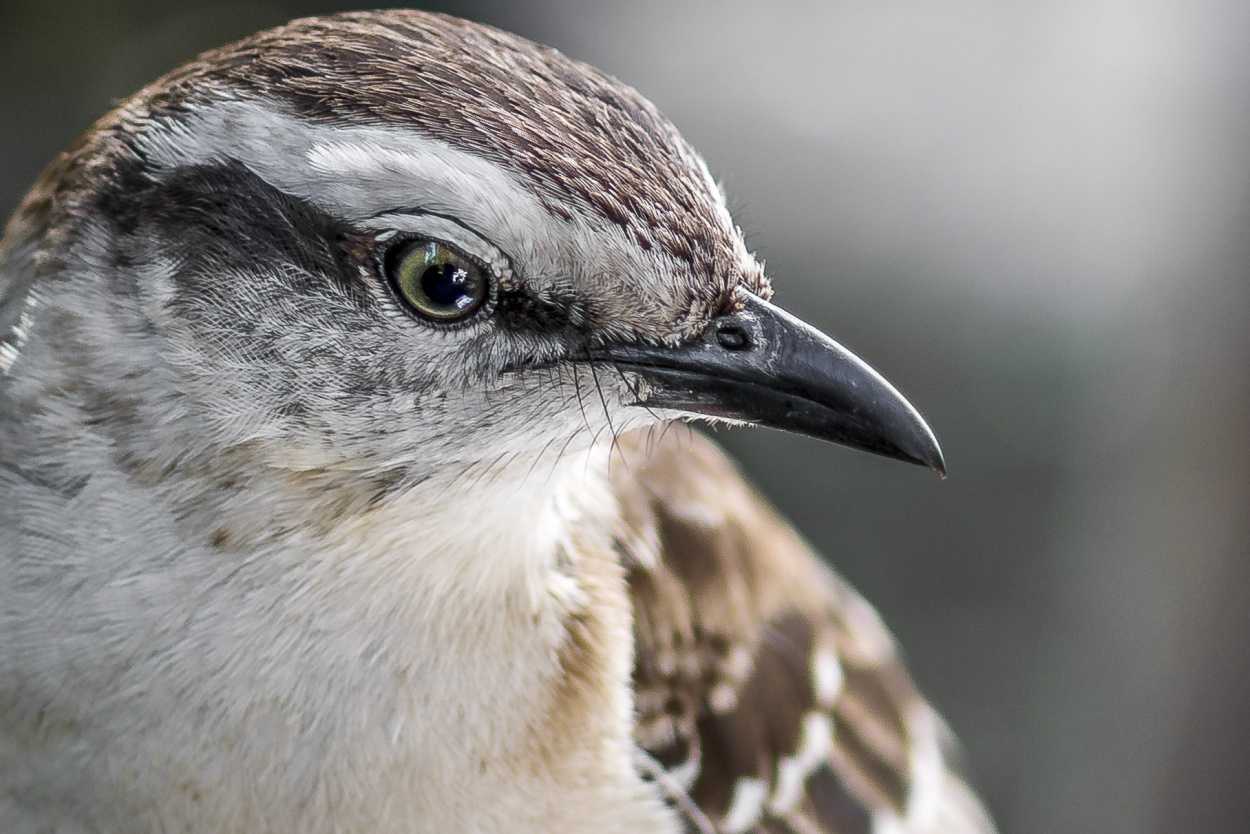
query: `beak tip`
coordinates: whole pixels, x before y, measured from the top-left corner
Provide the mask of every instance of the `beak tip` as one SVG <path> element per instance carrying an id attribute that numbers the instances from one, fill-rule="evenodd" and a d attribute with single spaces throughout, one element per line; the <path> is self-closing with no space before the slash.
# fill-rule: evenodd
<path id="1" fill-rule="evenodd" d="M 939 447 L 935 444 L 917 452 L 906 454 L 905 459 L 918 465 L 926 467 L 937 473 L 942 480 L 946 479 L 948 474 L 944 457 Z"/>
<path id="2" fill-rule="evenodd" d="M 896 456 L 920 466 L 928 468 L 937 473 L 940 478 L 946 480 L 948 472 L 943 453 L 936 439 L 926 424 L 921 419 L 918 424 L 923 430 L 923 436 L 913 436 L 912 441 L 904 445 L 896 446 L 897 452 Z"/>
<path id="3" fill-rule="evenodd" d="M 937 473 L 942 480 L 946 480 L 948 473 L 946 463 L 941 449 L 934 438 L 931 447 L 925 451 L 927 452 L 923 460 L 924 464 Z"/>

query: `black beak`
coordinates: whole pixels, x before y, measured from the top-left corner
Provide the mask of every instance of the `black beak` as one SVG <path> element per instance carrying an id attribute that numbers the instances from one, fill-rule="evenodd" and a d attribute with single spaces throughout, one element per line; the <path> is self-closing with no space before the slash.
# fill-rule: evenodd
<path id="1" fill-rule="evenodd" d="M 631 344 L 609 344 L 590 349 L 588 360 L 606 362 L 644 379 L 636 405 L 684 411 L 791 431 L 929 467 L 944 475 L 945 463 L 934 434 L 915 408 L 889 383 L 862 360 L 818 330 L 756 296 L 743 293 L 740 311 L 716 317 L 699 337 L 676 348 Z"/>

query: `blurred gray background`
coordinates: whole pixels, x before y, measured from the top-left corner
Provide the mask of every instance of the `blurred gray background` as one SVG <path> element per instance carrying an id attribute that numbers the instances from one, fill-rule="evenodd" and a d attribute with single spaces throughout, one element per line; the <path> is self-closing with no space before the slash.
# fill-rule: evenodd
<path id="1" fill-rule="evenodd" d="M 835 335 L 886 373 L 931 419 L 946 450 L 950 479 L 795 437 L 762 431 L 721 433 L 759 485 L 882 613 L 904 648 L 917 679 L 963 739 L 969 768 L 1005 832 L 1250 832 L 1250 373 L 1250 4 L 1233 0 L 906 0 L 607 2 L 465 0 L 428 6 L 508 28 L 612 72 L 655 101 L 704 153 L 774 278 L 779 302 Z M 203 49 L 287 19 L 348 6 L 312 1 L 0 0 L 0 212 L 7 216 L 44 165 L 118 99 Z"/>

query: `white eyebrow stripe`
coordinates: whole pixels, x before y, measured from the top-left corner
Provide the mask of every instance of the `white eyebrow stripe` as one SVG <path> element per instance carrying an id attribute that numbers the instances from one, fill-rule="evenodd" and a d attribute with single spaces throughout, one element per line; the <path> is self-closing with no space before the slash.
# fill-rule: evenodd
<path id="1" fill-rule="evenodd" d="M 162 123 L 141 136 L 139 145 L 152 164 L 171 170 L 183 166 L 238 160 L 275 187 L 309 201 L 339 217 L 355 222 L 382 211 L 412 207 L 455 215 L 480 228 L 517 230 L 550 221 L 536 196 L 521 186 L 502 166 L 411 130 L 382 126 L 337 127 L 312 123 L 281 112 L 277 106 L 229 99 L 193 112 L 180 121 Z"/>
<path id="2" fill-rule="evenodd" d="M 341 208 L 353 208 L 357 216 L 367 216 L 368 209 L 377 205 L 379 199 L 389 196 L 397 209 L 418 206 L 424 211 L 462 216 L 470 206 L 506 205 L 508 214 L 535 222 L 544 213 L 536 198 L 521 188 L 498 166 L 431 139 L 405 135 L 402 149 L 380 144 L 379 138 L 365 135 L 318 141 L 307 150 L 305 157 L 310 170 L 321 176 L 323 186 L 333 186 L 338 193 Z"/>

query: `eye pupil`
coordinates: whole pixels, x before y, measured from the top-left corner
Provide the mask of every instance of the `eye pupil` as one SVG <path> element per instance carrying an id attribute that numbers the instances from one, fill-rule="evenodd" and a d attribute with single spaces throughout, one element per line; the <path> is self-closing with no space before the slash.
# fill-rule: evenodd
<path id="1" fill-rule="evenodd" d="M 426 295 L 437 304 L 451 306 L 461 310 L 473 304 L 473 298 L 469 290 L 470 277 L 468 271 L 461 266 L 445 263 L 427 268 L 423 273 L 421 279 L 421 286 Z"/>
<path id="2" fill-rule="evenodd" d="M 466 318 L 478 310 L 489 299 L 490 283 L 480 265 L 451 246 L 435 241 L 421 240 L 407 242 L 393 251 L 386 261 L 387 277 L 400 299 L 413 311 L 423 318 L 438 322 L 453 322 Z"/>

